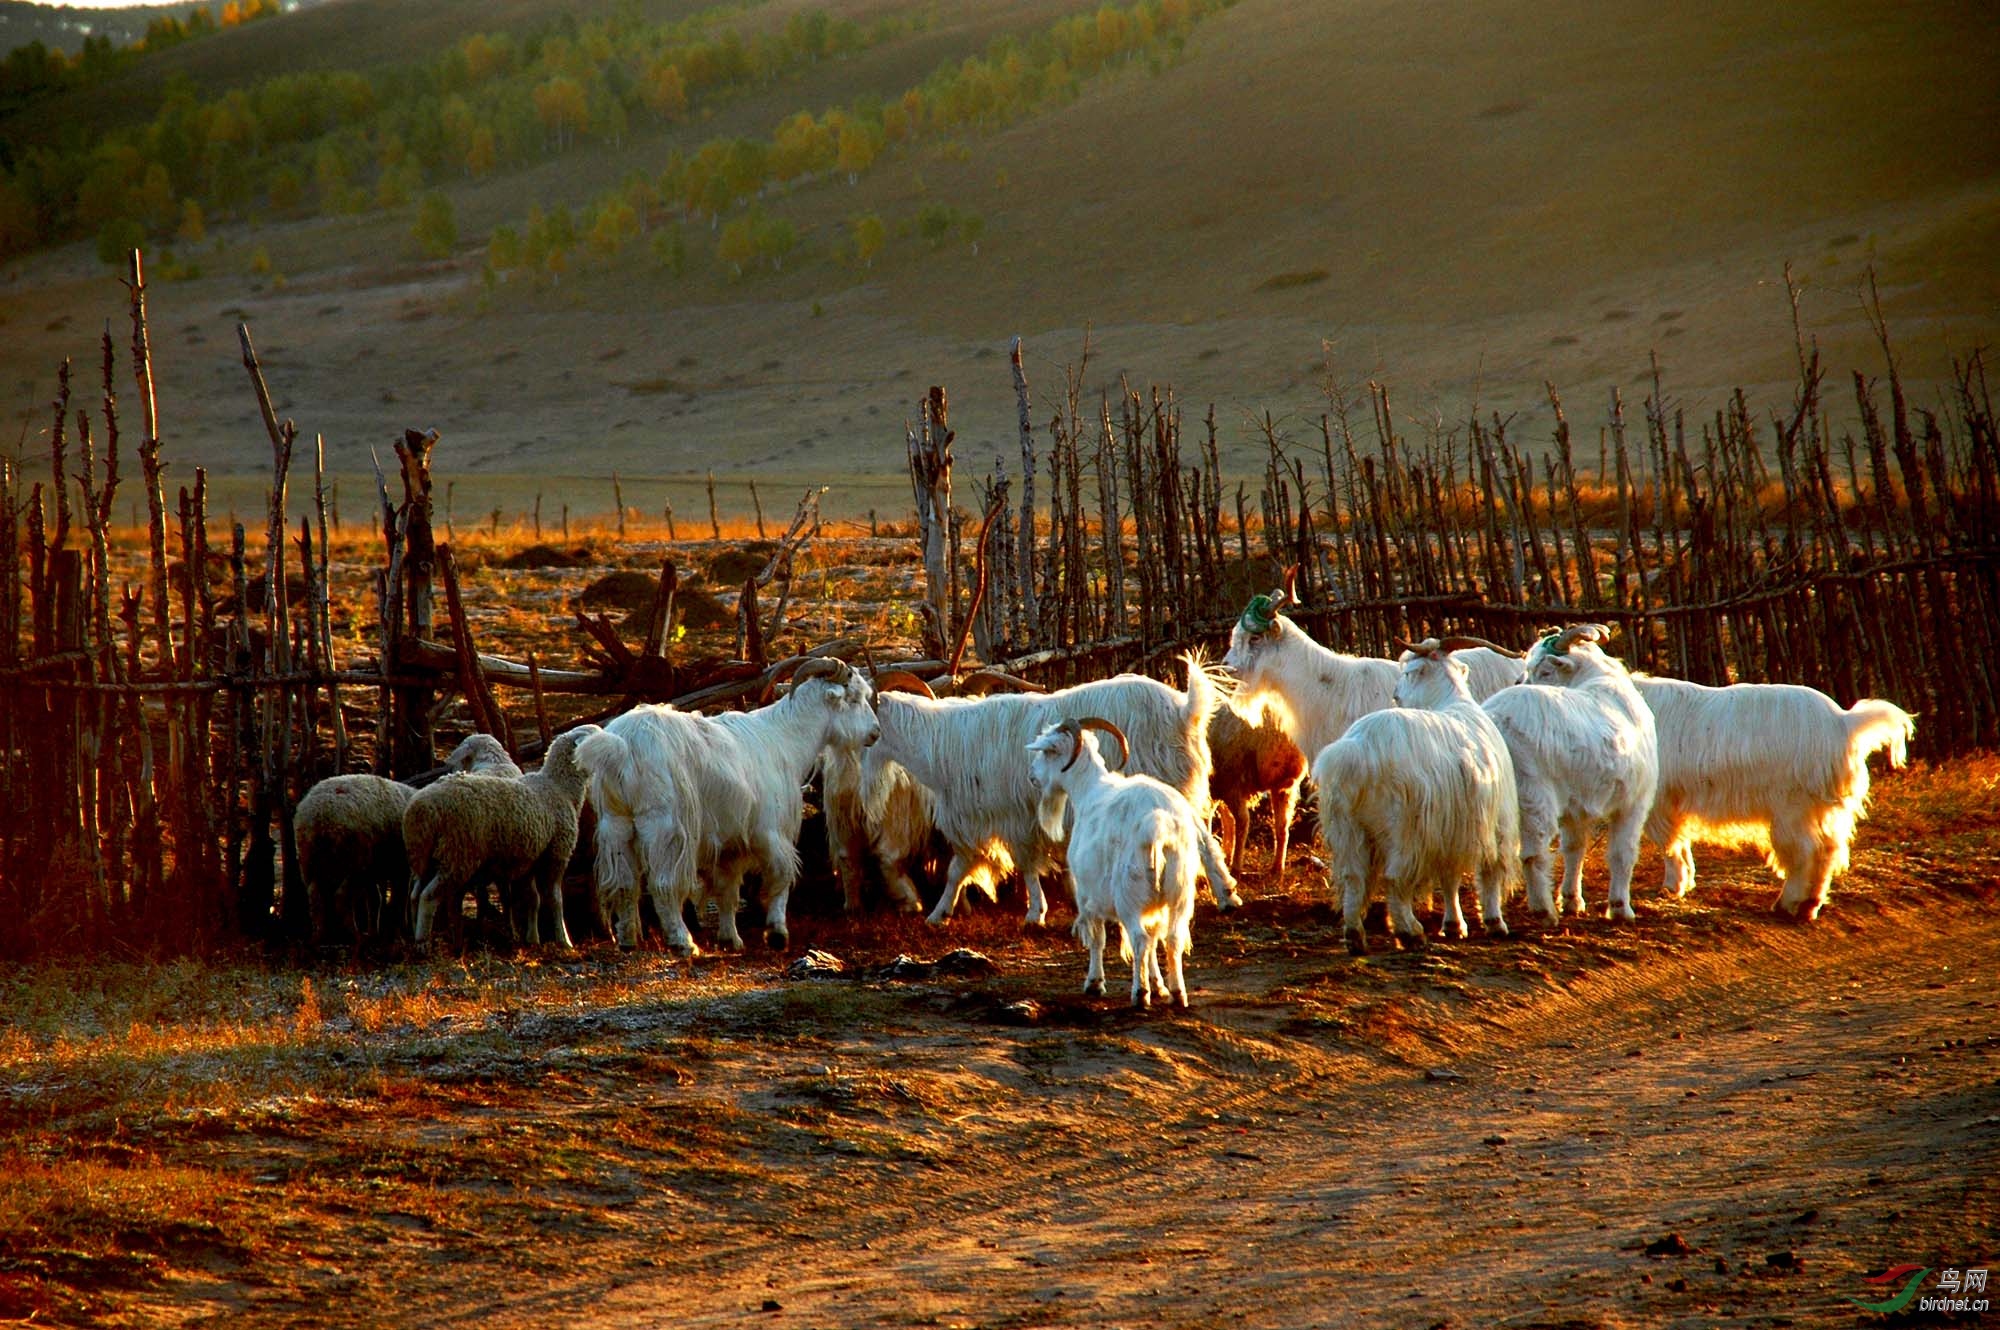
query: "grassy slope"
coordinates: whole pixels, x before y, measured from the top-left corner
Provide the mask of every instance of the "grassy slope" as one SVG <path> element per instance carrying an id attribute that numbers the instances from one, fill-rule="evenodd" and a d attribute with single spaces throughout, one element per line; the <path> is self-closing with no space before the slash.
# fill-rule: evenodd
<path id="1" fill-rule="evenodd" d="M 866 208 L 901 214 L 934 197 L 978 209 L 989 223 L 980 253 L 921 254 L 904 241 L 867 275 L 816 265 L 731 286 L 705 278 L 673 286 L 632 266 L 480 310 L 472 262 L 428 272 L 397 264 L 406 221 L 378 218 L 267 228 L 255 236 L 292 280 L 282 293 L 224 275 L 156 292 L 164 406 L 186 459 L 255 465 L 263 450 L 226 334 L 232 308 L 247 311 L 290 411 L 327 435 L 335 467 L 361 470 L 367 445 L 405 423 L 437 424 L 448 436 L 444 463 L 488 472 L 667 474 L 716 466 L 798 477 L 895 472 L 902 422 L 927 382 L 951 386 L 963 446 L 979 464 L 1012 435 L 1013 402 L 999 354 L 1011 333 L 1025 334 L 1042 400 L 1095 324 L 1090 386 L 1170 378 L 1197 409 L 1214 400 L 1226 438 L 1243 441 L 1246 415 L 1267 405 L 1308 428 L 1326 338 L 1340 376 L 1386 375 L 1404 405 L 1460 416 L 1475 390 L 1489 406 L 1533 409 L 1544 378 L 1562 386 L 1581 425 L 1595 424 L 1611 383 L 1638 397 L 1656 349 L 1671 393 L 1699 412 L 1738 382 L 1770 408 L 1788 399 L 1792 347 L 1781 270 L 1790 259 L 1805 289 L 1801 312 L 1837 374 L 1878 363 L 1853 293 L 1871 258 L 1911 371 L 1939 380 L 1953 351 L 1991 337 L 2000 297 L 2000 140 L 1978 128 L 2000 118 L 2000 28 L 1970 4 L 1928 10 L 1922 22 L 1840 0 L 1783 7 L 1468 4 L 1249 0 L 1197 30 L 1181 66 L 1095 83 L 1077 104 L 968 143 L 963 161 L 932 147 L 880 168 L 857 187 L 820 183 L 774 204 L 810 230 Z M 939 60 L 1073 6 L 1055 1 L 1005 11 L 942 0 L 931 32 L 728 104 L 712 121 L 456 191 L 462 232 L 475 237 L 539 199 L 574 198 L 713 133 L 765 130 L 787 111 L 905 87 Z M 117 294 L 86 254 L 39 258 L 0 281 L 9 317 L 0 381 L 10 412 L 44 397 L 54 358 L 79 353 Z M 1267 277 L 1319 268 L 1317 284 L 1260 292 Z M 233 236 L 218 269 L 239 273 L 249 237 Z M 790 3 L 755 11 L 780 22 Z"/>

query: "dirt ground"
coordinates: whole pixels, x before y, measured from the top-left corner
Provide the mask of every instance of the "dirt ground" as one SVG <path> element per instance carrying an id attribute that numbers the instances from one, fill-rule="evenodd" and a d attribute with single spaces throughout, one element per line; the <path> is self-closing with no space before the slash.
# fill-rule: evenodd
<path id="1" fill-rule="evenodd" d="M 1702 888 L 1684 903 L 1642 889 L 1634 926 L 1587 919 L 1484 939 L 1349 959 L 1309 863 L 1279 891 L 1252 874 L 1240 915 L 1198 918 L 1191 1012 L 1145 1016 L 1079 994 L 1083 958 L 1064 930 L 1021 937 L 1016 902 L 972 906 L 941 935 L 908 918 L 795 916 L 793 941 L 843 958 L 841 977 L 791 981 L 768 952 L 676 965 L 659 954 L 502 957 L 244 973 L 182 966 L 153 977 L 162 1011 L 113 1010 L 114 978 L 47 976 L 0 1007 L 0 1317 L 99 1325 L 1105 1325 L 1853 1325 L 1864 1277 L 1898 1264 L 1984 1266 L 2000 1244 L 2000 1102 L 1999 763 L 1887 780 L 1848 876 L 1817 926 L 1777 922 L 1763 869 L 1747 858 L 1707 854 Z M 892 974 L 899 952 L 934 958 L 961 943 L 987 954 L 996 972 Z M 52 1037 L 31 995 L 66 1012 Z"/>

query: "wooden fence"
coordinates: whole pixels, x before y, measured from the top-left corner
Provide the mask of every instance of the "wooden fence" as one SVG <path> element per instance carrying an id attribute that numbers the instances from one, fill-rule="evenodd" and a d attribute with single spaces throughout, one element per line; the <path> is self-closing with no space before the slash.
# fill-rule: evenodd
<path id="1" fill-rule="evenodd" d="M 1549 386 L 1553 437 L 1531 448 L 1494 414 L 1410 439 L 1379 383 L 1355 401 L 1334 387 L 1308 439 L 1292 438 L 1266 416 L 1263 476 L 1230 486 L 1221 469 L 1213 407 L 1190 438 L 1172 390 L 1125 391 L 1085 407 L 1074 369 L 1039 429 L 1017 342 L 1013 357 L 1020 423 L 1020 466 L 999 459 L 974 487 L 991 528 L 981 548 L 950 495 L 954 443 L 944 391 L 933 388 L 907 438 L 929 580 L 934 653 L 953 629 L 967 625 L 982 657 L 1051 683 L 1159 661 L 1185 644 L 1219 645 L 1250 594 L 1273 589 L 1286 566 L 1298 566 L 1302 623 L 1325 644 L 1360 654 L 1386 654 L 1393 640 L 1461 630 L 1525 645 L 1543 627 L 1587 619 L 1622 629 L 1615 649 L 1640 669 L 1711 683 L 1778 681 L 1809 684 L 1843 700 L 1882 695 L 1921 715 L 1917 750 L 1934 755 L 2000 742 L 2000 449 L 1982 355 L 1955 365 L 1955 390 L 1934 407 L 1909 402 L 1881 328 L 1886 379 L 1852 375 L 1856 425 L 1836 436 L 1817 353 L 1803 352 L 1797 397 L 1786 411 L 1759 422 L 1740 391 L 1710 417 L 1691 419 L 1654 384 L 1636 420 L 1614 394 L 1592 446 L 1580 444 L 1560 395 Z M 1577 455 L 1588 447 L 1596 469 L 1580 472 Z M 972 610 L 983 561 L 986 594 Z"/>
<path id="2" fill-rule="evenodd" d="M 1691 421 L 1654 386 L 1635 421 L 1611 401 L 1590 472 L 1553 388 L 1554 437 L 1531 449 L 1492 416 L 1409 439 L 1379 384 L 1357 401 L 1330 390 L 1327 412 L 1303 440 L 1267 417 L 1261 477 L 1225 480 L 1212 407 L 1189 440 L 1170 388 L 1085 401 L 1085 364 L 1072 368 L 1040 424 L 1016 343 L 1019 464 L 1000 458 L 975 486 L 976 513 L 955 501 L 948 396 L 933 387 L 907 436 L 926 594 L 917 673 L 943 673 L 971 641 L 981 659 L 1052 684 L 1165 663 L 1184 644 L 1218 645 L 1246 599 L 1298 564 L 1305 626 L 1329 645 L 1378 654 L 1396 637 L 1460 630 L 1523 643 L 1542 626 L 1585 618 L 1619 624 L 1622 651 L 1640 667 L 1716 683 L 1735 678 L 1807 682 L 1845 700 L 1878 693 L 1920 713 L 1919 749 L 1935 754 L 2000 741 L 2000 451 L 1981 357 L 1960 364 L 1951 398 L 1926 408 L 1907 402 L 1892 363 L 1883 383 L 1854 376 L 1857 431 L 1834 436 L 1817 359 L 1804 355 L 1797 401 L 1760 422 L 1740 394 L 1712 417 Z M 274 413 L 247 327 L 238 329 L 244 367 L 272 448 L 273 485 L 260 543 L 238 522 L 214 549 L 202 471 L 168 501 L 154 399 L 143 271 L 132 258 L 128 374 L 140 423 L 136 450 L 148 521 L 143 575 L 126 585 L 109 532 L 121 470 L 118 347 L 106 332 L 94 414 L 62 368 L 52 406 L 48 471 L 39 478 L 0 462 L 0 919 L 0 958 L 105 948 L 153 952 L 310 935 L 288 812 L 316 779 L 348 769 L 419 779 L 438 761 L 437 718 L 451 700 L 526 760 L 551 734 L 551 695 L 594 698 L 580 719 L 603 719 L 641 699 L 711 707 L 743 704 L 802 655 L 862 653 L 861 641 L 810 643 L 777 660 L 792 559 L 819 527 L 809 494 L 763 569 L 740 588 L 735 648 L 726 656 L 676 661 L 666 645 L 678 580 L 666 561 L 637 646 L 601 617 L 578 613 L 580 668 L 553 669 L 479 652 L 463 609 L 450 545 L 433 534 L 432 431 L 406 430 L 395 444 L 399 497 L 378 471 L 382 545 L 370 659 L 335 660 L 323 451 L 314 441 L 311 494 L 294 528 L 290 489 L 298 431 Z"/>

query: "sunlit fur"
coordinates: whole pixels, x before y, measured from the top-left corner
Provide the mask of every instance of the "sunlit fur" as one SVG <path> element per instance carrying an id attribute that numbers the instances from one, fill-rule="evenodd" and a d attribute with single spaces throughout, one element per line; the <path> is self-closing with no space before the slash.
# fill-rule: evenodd
<path id="1" fill-rule="evenodd" d="M 1406 945 L 1422 947 L 1425 937 L 1414 908 L 1418 897 L 1437 889 L 1444 896 L 1447 931 L 1462 938 L 1467 932 L 1458 901 L 1458 878 L 1470 872 L 1478 883 L 1480 919 L 1486 928 L 1504 935 L 1503 899 L 1517 872 L 1519 816 L 1513 768 L 1502 736 L 1469 693 L 1466 665 L 1453 655 L 1407 656 L 1398 669 L 1396 707 L 1363 716 L 1320 753 L 1313 766 L 1331 883 L 1341 894 L 1344 930 L 1350 951 L 1364 953 L 1363 914 L 1368 888 L 1379 882 L 1387 899 L 1392 928 Z"/>
<path id="2" fill-rule="evenodd" d="M 763 878 L 768 942 L 781 947 L 788 940 L 787 901 L 800 869 L 796 845 L 803 818 L 803 785 L 824 746 L 860 748 L 878 735 L 868 680 L 857 672 L 845 678 L 817 677 L 801 682 L 776 703 L 752 712 L 706 716 L 665 705 L 640 706 L 618 718 L 578 749 L 578 760 L 590 774 L 590 798 L 598 814 L 596 884 L 600 915 L 621 946 L 636 946 L 639 930 L 638 893 L 643 882 L 673 950 L 687 956 L 698 951 L 681 914 L 685 903 L 712 900 L 718 908 L 718 940 L 733 951 L 743 949 L 736 922 L 742 880 L 753 871 Z"/>
<path id="3" fill-rule="evenodd" d="M 1306 758 L 1289 738 L 1271 705 L 1237 699 L 1237 678 L 1221 661 L 1210 662 L 1199 650 L 1190 657 L 1208 676 L 1222 698 L 1211 718 L 1208 736 L 1212 765 L 1209 791 L 1215 808 L 1225 821 L 1228 862 L 1232 874 L 1241 875 L 1243 853 L 1248 840 L 1250 806 L 1269 796 L 1274 842 L 1272 875 L 1281 881 L 1285 871 L 1291 823 L 1299 789 L 1307 772 Z"/>
<path id="4" fill-rule="evenodd" d="M 1549 653 L 1538 645 L 1529 660 L 1541 662 L 1540 677 L 1563 682 L 1529 682 L 1499 691 L 1483 704 L 1505 737 L 1514 762 L 1522 819 L 1520 838 L 1528 879 L 1529 907 L 1553 922 L 1560 912 L 1551 891 L 1550 838 L 1560 832 L 1564 869 L 1562 901 L 1573 911 L 1583 911 L 1582 861 L 1596 826 L 1609 823 L 1607 858 L 1610 882 L 1607 918 L 1633 919 L 1630 883 L 1639 841 L 1658 781 L 1657 739 L 1652 714 L 1639 696 L 1625 667 L 1589 641 L 1578 641 L 1565 653 Z"/>
<path id="5" fill-rule="evenodd" d="M 931 843 L 936 824 L 936 798 L 912 777 L 906 768 L 881 754 L 878 747 L 859 751 L 829 747 L 822 760 L 822 785 L 830 844 L 847 911 L 859 911 L 865 862 L 877 863 L 889 894 L 900 911 L 920 913 L 923 905 L 911 871 Z"/>
<path id="6" fill-rule="evenodd" d="M 1655 717 L 1659 737 L 1660 781 L 1646 833 L 1666 857 L 1666 889 L 1681 896 L 1694 886 L 1693 842 L 1751 845 L 1763 850 L 1784 884 L 1776 906 L 1789 914 L 1815 918 L 1827 900 L 1832 879 L 1847 869 L 1854 830 L 1867 809 L 1870 755 L 1887 747 L 1892 767 L 1902 767 L 1915 721 L 1890 702 L 1867 698 L 1844 710 L 1822 692 L 1798 685 L 1739 684 L 1721 688 L 1640 675 L 1633 681 Z"/>
<path id="7" fill-rule="evenodd" d="M 1090 953 L 1084 993 L 1102 994 L 1106 923 L 1118 922 L 1122 933 L 1121 956 L 1133 964 L 1130 996 L 1133 1006 L 1148 1007 L 1156 994 L 1183 1008 L 1188 1005 L 1182 963 L 1190 948 L 1199 863 L 1206 858 L 1216 872 L 1220 851 L 1195 809 L 1179 791 L 1152 777 L 1122 775 L 1108 770 L 1093 732 L 1074 735 L 1050 729 L 1027 746 L 1029 781 L 1046 808 L 1060 795 L 1074 815 L 1066 853 L 1078 911 L 1074 932 Z M 1234 888 L 1226 875 L 1211 882 L 1221 894 Z"/>
<path id="8" fill-rule="evenodd" d="M 1217 698 L 1207 678 L 1194 668 L 1185 695 L 1142 675 L 1124 675 L 1046 694 L 998 694 L 984 697 L 935 699 L 886 692 L 876 702 L 883 740 L 869 759 L 895 761 L 935 796 L 936 825 L 953 852 L 942 894 L 927 919 L 940 926 L 956 908 L 969 882 L 991 894 L 1007 872 L 1018 867 L 1028 892 L 1027 923 L 1039 926 L 1048 911 L 1040 877 L 1054 865 L 1056 843 L 1037 819 L 1037 800 L 1024 763 L 1013 758 L 1047 726 L 1067 717 L 1098 716 L 1120 726 L 1131 744 L 1130 771 L 1162 779 L 1196 806 L 1207 807 L 1210 762 L 1205 732 Z M 1227 895 L 1216 883 L 1229 880 L 1219 851 L 1207 874 L 1220 903 Z"/>
<path id="9" fill-rule="evenodd" d="M 1241 679 L 1241 701 L 1275 703 L 1269 709 L 1301 752 L 1311 759 L 1361 717 L 1391 706 L 1398 673 L 1397 663 L 1385 659 L 1347 655 L 1323 647 L 1289 619 L 1280 614 L 1267 632 L 1253 633 L 1240 622 L 1235 625 L 1224 663 Z M 1520 661 L 1483 648 L 1453 653 L 1465 663 L 1472 698 L 1480 700 L 1521 679 Z"/>

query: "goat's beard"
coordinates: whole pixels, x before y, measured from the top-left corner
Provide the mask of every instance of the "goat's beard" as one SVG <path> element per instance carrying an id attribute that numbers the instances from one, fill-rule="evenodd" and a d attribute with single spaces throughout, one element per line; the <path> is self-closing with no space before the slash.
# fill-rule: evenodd
<path id="1" fill-rule="evenodd" d="M 1065 838 L 1065 817 L 1067 809 L 1067 796 L 1060 787 L 1052 787 L 1041 795 L 1036 806 L 1036 818 L 1045 835 L 1053 842 L 1061 843 Z"/>

